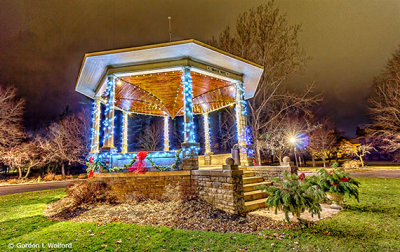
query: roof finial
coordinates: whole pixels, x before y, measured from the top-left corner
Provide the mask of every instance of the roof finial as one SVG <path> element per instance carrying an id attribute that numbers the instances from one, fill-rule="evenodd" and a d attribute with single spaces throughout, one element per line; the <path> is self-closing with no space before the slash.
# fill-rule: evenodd
<path id="1" fill-rule="evenodd" d="M 169 27 L 169 39 L 171 43 L 172 40 L 172 33 L 171 20 L 171 16 L 168 17 Z"/>

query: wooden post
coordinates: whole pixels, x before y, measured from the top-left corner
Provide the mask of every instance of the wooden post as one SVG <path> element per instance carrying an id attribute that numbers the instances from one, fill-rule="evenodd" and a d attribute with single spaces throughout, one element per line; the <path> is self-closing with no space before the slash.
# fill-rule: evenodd
<path id="1" fill-rule="evenodd" d="M 123 115 L 122 130 L 122 136 L 121 153 L 126 154 L 128 150 L 128 113 L 127 111 L 123 111 Z"/>
<path id="2" fill-rule="evenodd" d="M 106 149 L 111 149 L 115 148 L 114 143 L 114 118 L 115 94 L 114 96 L 115 90 L 115 77 L 112 75 L 108 75 L 107 78 L 107 94 L 106 109 L 105 114 L 106 112 L 106 118 L 104 124 L 104 141 L 103 148 Z"/>
<path id="3" fill-rule="evenodd" d="M 211 152 L 210 136 L 209 125 L 209 117 L 208 112 L 207 112 L 203 114 L 204 123 L 204 127 L 205 149 L 205 154 L 207 154 Z"/>
<path id="4" fill-rule="evenodd" d="M 168 115 L 164 115 L 164 151 L 166 151 L 166 152 L 170 150 L 169 145 L 169 117 Z"/>
<path id="5" fill-rule="evenodd" d="M 195 132 L 193 118 L 193 105 L 192 98 L 193 100 L 192 85 L 192 81 L 190 71 L 190 67 L 183 67 L 182 79 L 183 91 L 184 107 L 183 111 L 184 117 L 184 142 L 182 143 L 183 163 L 182 165 L 184 170 L 193 170 L 198 169 L 198 151 L 199 145 L 195 141 Z"/>
<path id="6" fill-rule="evenodd" d="M 242 166 L 248 166 L 249 164 L 247 155 L 246 136 L 246 131 L 247 119 L 243 112 L 244 108 L 243 82 L 237 82 L 236 87 L 236 118 L 237 134 L 238 142 L 240 157 L 240 161 Z"/>
<path id="7" fill-rule="evenodd" d="M 98 153 L 99 151 L 99 141 L 100 125 L 101 105 L 100 101 L 101 101 L 100 95 L 95 98 L 94 105 L 94 111 L 92 112 L 93 117 L 92 121 L 91 140 L 91 148 L 90 153 Z"/>

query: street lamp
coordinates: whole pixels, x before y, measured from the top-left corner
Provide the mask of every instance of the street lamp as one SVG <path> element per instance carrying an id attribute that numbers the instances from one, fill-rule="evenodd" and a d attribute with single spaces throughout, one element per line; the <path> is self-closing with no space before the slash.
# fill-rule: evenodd
<path id="1" fill-rule="evenodd" d="M 290 142 L 293 146 L 294 153 L 295 159 L 296 167 L 298 167 L 298 164 L 296 152 L 296 146 L 297 138 L 295 137 L 290 137 L 289 142 L 290 140 Z"/>

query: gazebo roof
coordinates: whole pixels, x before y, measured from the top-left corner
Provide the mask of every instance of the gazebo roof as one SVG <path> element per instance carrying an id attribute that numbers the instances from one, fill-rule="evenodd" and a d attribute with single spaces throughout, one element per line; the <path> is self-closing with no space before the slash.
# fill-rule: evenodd
<path id="1" fill-rule="evenodd" d="M 173 117 L 181 113 L 182 103 L 182 88 L 180 79 L 182 67 L 190 65 L 192 72 L 194 113 L 199 113 L 211 111 L 229 105 L 235 101 L 235 88 L 231 87 L 237 81 L 243 81 L 246 99 L 251 98 L 254 94 L 262 74 L 263 68 L 256 64 L 225 52 L 195 40 L 185 40 L 174 42 L 85 54 L 76 85 L 76 91 L 93 98 L 102 94 L 106 86 L 105 80 L 107 75 L 112 74 L 116 76 L 119 85 L 116 86 L 116 106 L 121 109 L 133 112 L 158 115 L 167 114 Z"/>

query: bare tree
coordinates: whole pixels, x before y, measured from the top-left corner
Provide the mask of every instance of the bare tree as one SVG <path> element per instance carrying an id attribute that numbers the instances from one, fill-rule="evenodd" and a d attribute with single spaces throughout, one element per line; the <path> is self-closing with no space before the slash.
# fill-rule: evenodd
<path id="1" fill-rule="evenodd" d="M 212 134 L 213 138 L 215 139 L 212 143 L 212 149 L 217 149 L 228 150 L 233 147 L 233 145 L 237 142 L 236 139 L 237 134 L 236 131 L 235 116 L 233 112 L 232 114 L 232 108 L 227 108 L 217 112 L 221 114 L 219 114 L 219 134 Z"/>
<path id="2" fill-rule="evenodd" d="M 25 136 L 25 132 L 22 124 L 24 108 L 24 100 L 16 98 L 16 88 L 12 87 L 4 87 L 0 86 L 0 154 L 5 151 L 18 145 L 24 140 Z"/>
<path id="3" fill-rule="evenodd" d="M 342 153 L 351 157 L 357 157 L 360 161 L 363 168 L 364 166 L 364 159 L 363 161 L 364 156 L 370 153 L 374 148 L 371 144 L 354 144 L 346 140 L 342 140 L 342 141 L 339 148 Z"/>
<path id="4" fill-rule="evenodd" d="M 257 161 L 261 163 L 260 152 L 260 135 L 264 134 L 270 124 L 288 110 L 293 109 L 301 110 L 308 107 L 320 99 L 312 93 L 313 87 L 312 85 L 304 91 L 300 93 L 292 93 L 287 91 L 282 85 L 289 75 L 301 70 L 308 59 L 298 41 L 299 25 L 289 25 L 285 16 L 281 14 L 279 10 L 272 0 L 266 4 L 251 9 L 239 15 L 233 32 L 228 25 L 218 38 L 213 38 L 211 43 L 220 48 L 231 53 L 253 61 L 265 67 L 264 71 L 256 92 L 253 98 L 248 101 L 248 105 L 250 109 L 249 120 L 249 124 L 253 137 Z"/>
<path id="5" fill-rule="evenodd" d="M 369 99 L 369 108 L 371 115 L 372 125 L 369 129 L 369 133 L 373 135 L 378 139 L 381 139 L 382 147 L 385 150 L 389 152 L 394 152 L 400 150 L 400 46 L 394 53 L 392 57 L 386 65 L 382 73 L 374 79 L 373 91 Z"/>
<path id="6" fill-rule="evenodd" d="M 155 151 L 159 145 L 161 140 L 163 127 L 156 123 L 157 122 L 152 122 L 143 132 L 138 138 L 139 142 L 139 146 L 144 150 L 151 151 Z"/>
<path id="7" fill-rule="evenodd" d="M 324 120 L 315 130 L 311 131 L 309 139 L 310 139 L 309 143 L 308 148 L 312 157 L 313 163 L 313 167 L 315 167 L 315 158 L 321 158 L 323 162 L 323 167 L 326 167 L 326 158 L 330 156 L 336 149 L 336 144 L 337 140 L 336 138 L 334 129 L 330 128 L 327 120 Z"/>
<path id="8" fill-rule="evenodd" d="M 15 169 L 17 169 L 18 173 L 18 178 L 21 179 L 23 178 L 23 174 L 25 173 L 24 179 L 28 177 L 32 168 L 40 167 L 46 164 L 46 162 L 42 154 L 43 154 L 41 149 L 38 145 L 38 143 L 35 138 L 35 140 L 30 140 L 22 143 L 10 149 L 5 154 L 3 159 L 5 164 Z"/>
<path id="9" fill-rule="evenodd" d="M 291 137 L 298 137 L 302 133 L 307 134 L 315 128 L 315 126 L 311 124 L 309 119 L 305 116 L 293 115 L 286 114 L 274 120 L 266 127 L 265 132 L 261 135 L 259 140 L 260 148 L 263 152 L 273 156 L 278 159 L 281 164 L 284 155 L 288 154 L 293 148 L 293 144 L 289 141 Z M 298 139 L 297 147 L 300 151 L 307 146 L 306 139 Z"/>
<path id="10" fill-rule="evenodd" d="M 53 162 L 61 166 L 62 175 L 65 176 L 65 164 L 70 165 L 74 163 L 84 163 L 84 156 L 88 151 L 88 146 L 89 144 L 87 140 L 88 132 L 88 126 L 89 124 L 85 113 L 78 113 L 80 114 L 67 116 L 58 122 L 55 122 L 50 125 L 47 132 L 43 137 L 38 139 L 38 143 L 44 154 L 44 158 L 48 163 Z"/>

